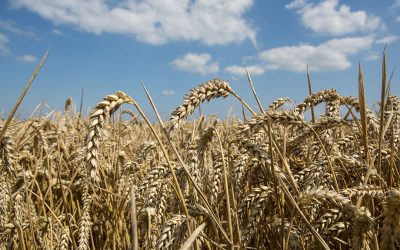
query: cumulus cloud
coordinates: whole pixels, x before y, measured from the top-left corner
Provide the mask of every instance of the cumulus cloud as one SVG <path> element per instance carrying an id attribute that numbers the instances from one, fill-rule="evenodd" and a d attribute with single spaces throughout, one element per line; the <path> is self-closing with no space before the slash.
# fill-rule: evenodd
<path id="1" fill-rule="evenodd" d="M 266 68 L 272 70 L 286 70 L 298 72 L 305 72 L 307 63 L 312 71 L 331 71 L 344 70 L 350 67 L 351 63 L 348 56 L 369 48 L 373 45 L 375 39 L 371 36 L 365 36 L 363 37 L 355 37 L 339 39 L 333 39 L 319 45 L 315 46 L 307 44 L 302 44 L 294 46 L 287 46 L 274 48 L 261 52 L 259 56 L 266 64 Z"/>
<path id="2" fill-rule="evenodd" d="M 176 94 L 175 93 L 175 91 L 171 90 L 164 90 L 163 89 L 162 94 L 168 96 Z"/>
<path id="3" fill-rule="evenodd" d="M 10 50 L 7 46 L 7 44 L 9 41 L 8 37 L 5 35 L 1 33 L 0 34 L 0 51 L 4 53 L 9 53 L 10 51 Z"/>
<path id="4" fill-rule="evenodd" d="M 204 75 L 209 74 L 214 74 L 218 72 L 219 68 L 219 67 L 217 63 L 212 61 L 212 57 L 210 54 L 206 53 L 199 54 L 193 53 L 188 53 L 178 58 L 171 62 L 171 65 L 176 69 L 185 71 L 191 73 L 199 73 Z"/>
<path id="5" fill-rule="evenodd" d="M 24 54 L 26 55 L 18 56 L 17 59 L 18 60 L 22 62 L 29 63 L 33 63 L 37 62 L 37 57 L 33 55 L 29 54 Z"/>
<path id="6" fill-rule="evenodd" d="M 228 67 L 227 68 L 226 66 L 225 71 L 233 75 L 241 76 L 245 76 L 246 74 L 246 72 L 244 66 L 233 65 Z M 265 73 L 265 69 L 263 66 L 259 65 L 250 65 L 252 66 L 247 66 L 247 69 L 250 75 L 253 76 L 261 75 Z"/>
<path id="7" fill-rule="evenodd" d="M 399 40 L 399 36 L 391 35 L 392 36 L 387 36 L 377 40 L 376 43 L 379 44 L 389 44 L 395 42 Z"/>
<path id="8" fill-rule="evenodd" d="M 256 32 L 243 15 L 253 6 L 253 0 L 218 0 L 214 1 L 200 0 L 196 1 L 186 0 L 143 0 L 139 1 L 125 0 L 89 0 L 85 1 L 75 0 L 15 0 L 11 2 L 15 8 L 24 8 L 34 12 L 58 25 L 70 25 L 83 31 L 96 34 L 109 33 L 126 34 L 146 43 L 157 44 L 162 44 L 174 41 L 200 41 L 207 45 L 227 44 L 233 42 L 241 42 L 246 39 L 250 39 L 256 45 Z"/>
<path id="9" fill-rule="evenodd" d="M 340 35 L 344 35 L 357 32 L 371 32 L 376 30 L 381 27 L 384 27 L 382 20 L 378 17 L 368 14 L 364 11 L 352 11 L 348 5 L 344 4 L 339 5 L 339 0 L 328 0 L 322 1 L 317 4 L 307 3 L 307 1 L 296 0 L 286 5 L 286 8 L 291 9 L 296 9 L 296 11 L 300 16 L 302 24 L 307 28 L 317 33 L 322 34 L 335 36 Z"/>

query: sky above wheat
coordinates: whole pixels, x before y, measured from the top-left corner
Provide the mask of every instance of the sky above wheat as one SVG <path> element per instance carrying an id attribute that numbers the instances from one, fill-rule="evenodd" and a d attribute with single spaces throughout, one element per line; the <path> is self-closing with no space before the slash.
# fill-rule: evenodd
<path id="1" fill-rule="evenodd" d="M 151 112 L 140 83 L 145 83 L 164 118 L 182 101 L 182 96 L 194 86 L 215 77 L 227 80 L 236 91 L 254 106 L 255 102 L 249 90 L 243 64 L 247 65 L 263 104 L 267 105 L 278 97 L 289 97 L 298 103 L 308 94 L 306 73 L 307 63 L 310 70 L 314 91 L 330 88 L 335 88 L 344 95 L 357 95 L 358 61 L 362 66 L 366 84 L 368 104 L 372 105 L 379 99 L 382 51 L 387 43 L 388 75 L 400 62 L 400 0 L 386 0 L 343 1 L 335 0 L 315 1 L 299 0 L 291 1 L 267 0 L 118 0 L 12 0 L 0 2 L 0 112 L 7 114 L 36 66 L 47 49 L 51 45 L 49 57 L 22 105 L 22 114 L 29 115 L 40 102 L 46 103 L 45 112 L 54 109 L 62 110 L 66 99 L 70 96 L 78 103 L 83 88 L 85 111 L 92 107 L 105 95 L 121 90 L 129 94 L 141 104 L 147 112 Z M 234 99 L 228 99 L 203 106 L 206 113 L 214 113 L 220 116 L 230 113 L 239 115 L 241 107 Z M 392 83 L 392 94 L 400 95 L 400 79 L 395 71 Z"/>

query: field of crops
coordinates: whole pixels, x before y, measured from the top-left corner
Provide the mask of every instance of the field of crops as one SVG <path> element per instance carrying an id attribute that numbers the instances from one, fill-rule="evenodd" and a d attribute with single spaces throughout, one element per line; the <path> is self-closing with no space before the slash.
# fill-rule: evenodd
<path id="1" fill-rule="evenodd" d="M 105 97 L 96 105 L 89 119 L 71 110 L 71 99 L 66 100 L 65 111 L 53 113 L 47 117 L 20 120 L 0 121 L 0 249 L 253 249 L 400 249 L 400 162 L 399 157 L 400 115 L 400 99 L 390 94 L 390 81 L 383 72 L 382 97 L 378 111 L 372 111 L 366 108 L 362 75 L 360 70 L 358 97 L 342 96 L 333 89 L 312 93 L 300 103 L 293 104 L 288 97 L 278 99 L 265 108 L 260 104 L 258 110 L 253 110 L 224 80 L 212 79 L 191 90 L 184 98 L 184 103 L 172 112 L 170 121 L 150 123 L 138 103 L 121 91 Z M 214 117 L 201 116 L 196 121 L 186 121 L 203 102 L 230 96 L 243 105 L 247 117 L 221 121 Z M 321 115 L 316 115 L 315 108 L 319 105 L 326 107 Z"/>

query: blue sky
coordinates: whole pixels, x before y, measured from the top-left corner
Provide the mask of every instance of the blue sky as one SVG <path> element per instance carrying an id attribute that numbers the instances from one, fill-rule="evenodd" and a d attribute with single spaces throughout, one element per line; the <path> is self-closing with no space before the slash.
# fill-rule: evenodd
<path id="1" fill-rule="evenodd" d="M 268 0 L 110 0 L 12 0 L 0 2 L 0 112 L 7 114 L 18 97 L 41 57 L 51 44 L 51 50 L 48 58 L 22 104 L 23 113 L 28 114 L 43 100 L 53 109 L 62 110 L 66 99 L 71 96 L 75 102 L 79 102 L 81 90 L 85 91 L 84 108 L 92 107 L 105 95 L 121 90 L 132 96 L 150 115 L 151 111 L 140 85 L 141 80 L 145 83 L 164 118 L 182 102 L 183 95 L 198 84 L 215 77 L 227 80 L 236 91 L 251 104 L 255 105 L 244 72 L 242 60 L 246 61 L 260 97 L 265 107 L 278 97 L 288 97 L 299 103 L 307 94 L 306 64 L 310 66 L 314 91 L 333 87 L 344 95 L 357 95 L 357 63 L 361 62 L 365 78 L 368 104 L 372 105 L 380 99 L 381 69 L 381 52 L 387 43 L 388 71 L 399 66 L 400 56 L 400 0 L 379 0 L 350 1 L 328 0 L 323 1 L 301 0 L 288 1 Z M 240 106 L 232 97 L 203 106 L 207 113 L 225 115 L 233 106 L 233 113 L 240 114 Z M 400 95 L 400 79 L 398 69 L 393 78 L 392 94 Z"/>

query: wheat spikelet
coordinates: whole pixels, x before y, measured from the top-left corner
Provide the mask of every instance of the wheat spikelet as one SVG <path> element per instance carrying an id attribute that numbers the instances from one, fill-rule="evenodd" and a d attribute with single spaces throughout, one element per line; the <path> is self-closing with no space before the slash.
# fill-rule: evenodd
<path id="1" fill-rule="evenodd" d="M 183 167 L 179 167 L 175 172 L 181 191 L 182 189 L 183 194 L 187 196 L 189 192 L 189 182 L 186 176 L 186 175 L 185 171 Z"/>
<path id="2" fill-rule="evenodd" d="M 15 165 L 15 158 L 13 146 L 14 143 L 12 138 L 10 134 L 6 132 L 2 139 L 1 137 L 0 146 L 0 160 L 1 158 L 4 163 L 5 169 L 9 174 L 15 174 L 14 163 Z"/>
<path id="3" fill-rule="evenodd" d="M 176 108 L 176 110 L 172 112 L 170 120 L 171 122 L 171 130 L 176 128 L 182 119 L 184 119 L 194 112 L 195 108 L 199 106 L 202 102 L 206 101 L 210 101 L 212 99 L 221 97 L 226 98 L 232 91 L 232 90 L 228 83 L 217 78 L 215 78 L 206 82 L 191 90 L 189 94 L 185 96 L 184 101 L 182 105 Z"/>
<path id="4" fill-rule="evenodd" d="M 233 183 L 235 183 L 234 188 L 235 196 L 238 200 L 240 197 L 241 191 L 244 186 L 244 181 L 245 173 L 246 163 L 249 157 L 249 155 L 245 152 L 238 154 L 233 161 L 233 166 L 232 173 Z"/>
<path id="5" fill-rule="evenodd" d="M 186 219 L 186 217 L 182 215 L 175 215 L 175 216 L 170 219 L 170 220 L 166 221 L 163 227 L 160 235 L 157 240 L 156 247 L 158 249 L 169 249 L 169 247 L 173 244 L 175 232 L 179 227 L 183 225 L 183 223 Z"/>
<path id="6" fill-rule="evenodd" d="M 393 128 L 393 133 L 396 140 L 398 138 L 399 134 L 398 136 L 400 121 L 399 123 L 400 107 L 400 99 L 396 96 L 389 96 L 385 107 L 386 108 L 385 113 L 385 120 L 386 122 L 389 118 L 391 113 L 393 115 L 392 122 L 391 122 L 394 129 Z M 399 140 L 395 141 L 397 142 Z"/>
<path id="7" fill-rule="evenodd" d="M 294 174 L 294 178 L 298 184 L 300 184 L 303 188 L 303 190 L 308 190 L 312 187 L 315 187 L 320 185 L 321 183 L 321 179 L 320 179 L 323 174 L 327 169 L 327 161 L 325 160 L 320 160 L 318 161 L 316 160 L 307 167 L 298 171 Z"/>
<path id="8" fill-rule="evenodd" d="M 35 139 L 34 142 L 35 150 L 38 156 L 39 155 L 41 154 L 41 149 L 43 149 L 46 155 L 49 149 L 48 139 L 46 134 L 43 129 L 41 124 L 36 124 L 32 126 L 35 128 L 36 132 L 36 134 L 34 138 Z M 43 147 L 40 147 L 41 146 Z"/>
<path id="9" fill-rule="evenodd" d="M 10 194 L 9 189 L 7 186 L 6 172 L 5 174 L 4 172 L 0 174 L 0 226 L 2 226 L 8 222 L 10 218 L 9 217 L 11 216 L 10 209 L 9 205 L 11 200 L 10 198 Z"/>
<path id="10" fill-rule="evenodd" d="M 221 153 L 217 151 L 213 152 L 213 164 L 212 175 L 211 182 L 212 180 L 211 190 L 211 203 L 215 205 L 217 204 L 219 194 L 221 190 L 222 184 L 222 167 L 223 169 L 222 157 Z"/>
<path id="11" fill-rule="evenodd" d="M 282 219 L 277 217 L 275 217 L 270 225 L 271 228 L 273 232 L 274 237 L 276 238 L 280 238 L 283 232 L 285 236 L 289 234 L 289 238 L 288 245 L 289 249 L 295 249 L 293 250 L 299 249 L 297 250 L 303 249 L 302 245 L 300 241 L 300 237 L 298 234 L 298 230 L 293 226 L 290 227 L 290 224 L 285 218 L 283 224 L 283 229 L 282 226 Z"/>
<path id="12" fill-rule="evenodd" d="M 336 223 L 342 218 L 342 214 L 340 210 L 334 208 L 330 208 L 325 211 L 324 212 L 320 217 L 313 221 L 313 226 L 319 231 L 317 232 L 322 232 L 326 229 L 330 227 L 335 223 Z"/>
<path id="13" fill-rule="evenodd" d="M 92 202 L 92 196 L 90 193 L 88 183 L 84 184 L 84 185 L 82 197 L 83 204 L 82 213 L 79 224 L 79 244 L 78 249 L 81 250 L 86 250 L 90 249 L 89 242 L 90 235 L 92 224 L 91 212 Z"/>
<path id="14" fill-rule="evenodd" d="M 198 151 L 197 148 L 198 148 L 197 143 L 191 143 L 188 148 L 188 165 L 190 173 L 194 181 L 198 184 L 200 188 L 202 188 L 201 177 L 201 171 L 199 167 Z M 192 198 L 193 196 L 192 202 L 197 204 L 198 200 L 198 194 L 196 190 L 192 188 L 191 193 Z M 184 179 L 186 182 L 187 180 L 186 175 Z"/>
<path id="15" fill-rule="evenodd" d="M 69 97 L 68 98 L 65 102 L 64 110 L 65 112 L 65 125 L 69 126 L 71 124 L 69 124 L 71 107 L 72 103 L 72 99 L 73 98 Z"/>
<path id="16" fill-rule="evenodd" d="M 339 116 L 340 106 L 340 98 L 333 98 L 333 99 L 326 102 L 325 108 L 325 112 L 324 116 L 333 117 L 337 117 Z"/>
<path id="17" fill-rule="evenodd" d="M 297 145 L 302 142 L 303 142 L 314 134 L 314 132 L 319 133 L 328 129 L 331 129 L 337 127 L 346 123 L 344 120 L 339 117 L 324 117 L 319 119 L 316 123 L 305 127 L 306 128 L 302 130 L 300 135 L 299 135 L 293 139 L 291 139 L 289 143 L 291 148 L 292 147 Z"/>
<path id="18" fill-rule="evenodd" d="M 99 178 L 97 174 L 97 155 L 99 146 L 99 142 L 104 124 L 105 120 L 117 110 L 119 106 L 125 103 L 132 102 L 132 100 L 129 96 L 124 93 L 119 91 L 115 94 L 104 97 L 102 101 L 96 105 L 95 109 L 90 117 L 90 122 L 87 135 L 85 144 L 86 152 L 86 168 L 90 179 L 95 182 L 99 182 Z"/>
<path id="19" fill-rule="evenodd" d="M 143 180 L 143 175 L 144 173 L 140 170 L 142 170 L 141 165 L 128 161 L 121 169 L 121 176 L 118 187 L 118 193 L 124 194 L 125 195 L 129 193 L 132 187 L 132 186 L 136 186 L 140 184 Z"/>
<path id="20" fill-rule="evenodd" d="M 354 196 L 368 196 L 376 198 L 382 199 L 384 195 L 384 193 L 381 188 L 381 187 L 370 185 L 368 186 L 363 186 L 351 188 L 349 188 L 341 190 L 341 193 L 351 198 Z"/>
<path id="21" fill-rule="evenodd" d="M 381 233 L 380 246 L 381 249 L 397 249 L 400 245 L 400 191 L 394 189 L 389 191 L 386 198 L 387 206 L 384 212 L 385 217 L 383 221 L 383 225 L 381 229 Z"/>
<path id="22" fill-rule="evenodd" d="M 271 192 L 267 189 L 266 191 L 262 191 L 254 201 L 250 203 L 250 208 L 249 206 L 250 214 L 249 219 L 248 219 L 246 227 L 244 229 L 242 237 L 242 241 L 244 246 L 249 246 L 250 242 L 257 231 L 259 227 L 259 226 L 265 218 L 264 217 L 264 211 L 267 203 L 271 194 Z"/>
<path id="23" fill-rule="evenodd" d="M 263 194 L 265 198 L 266 197 L 271 193 L 272 193 L 273 189 L 271 187 L 262 185 L 261 186 L 253 188 L 252 189 L 248 195 L 244 198 L 243 198 L 241 202 L 238 206 L 238 212 L 242 221 L 244 221 L 247 216 L 249 212 L 251 207 L 253 207 L 253 205 Z"/>
<path id="24" fill-rule="evenodd" d="M 258 161 L 265 165 L 271 165 L 272 163 L 271 161 L 269 152 L 265 151 L 267 150 L 261 146 L 257 144 L 250 143 L 246 143 L 245 147 L 250 155 L 254 155 Z M 288 182 L 288 180 L 287 176 L 277 164 L 276 163 L 273 170 L 269 168 L 268 170 L 270 171 L 270 176 L 272 177 L 274 176 L 273 171 L 275 171 L 275 174 L 281 179 L 286 182 Z"/>
<path id="25" fill-rule="evenodd" d="M 361 249 L 366 250 L 373 249 L 372 242 L 372 237 L 374 233 L 373 231 L 374 225 L 372 222 L 371 217 L 369 211 L 363 211 L 355 216 L 353 220 L 352 227 L 353 228 L 352 233 L 352 243 L 353 249 Z"/>
<path id="26" fill-rule="evenodd" d="M 157 213 L 156 214 L 157 222 L 161 224 L 164 222 L 168 214 L 167 212 L 169 199 L 171 192 L 171 188 L 168 182 L 165 182 L 163 186 L 159 189 L 158 203 L 156 209 Z"/>
<path id="27" fill-rule="evenodd" d="M 202 206 L 198 204 L 194 205 L 188 205 L 188 208 L 190 216 L 196 217 L 199 216 L 203 216 L 210 217 L 210 214 L 208 210 Z"/>
<path id="28" fill-rule="evenodd" d="M 358 98 L 357 98 L 353 96 L 349 96 L 347 97 L 341 97 L 340 99 L 341 105 L 347 105 L 351 107 L 354 107 L 358 113 L 360 110 L 360 106 Z"/>
<path id="29" fill-rule="evenodd" d="M 151 218 L 153 225 L 157 226 L 163 222 L 166 216 L 165 212 L 167 208 L 167 199 L 170 194 L 170 190 L 167 179 L 158 179 L 152 182 L 151 183 L 146 190 L 147 195 L 143 207 L 143 211 L 155 211 Z"/>
<path id="30" fill-rule="evenodd" d="M 155 167 L 150 170 L 145 177 L 143 181 L 140 185 L 137 190 L 137 194 L 139 198 L 140 197 L 144 191 L 148 189 L 151 184 L 159 180 L 161 180 L 165 178 L 169 175 L 169 170 L 166 164 L 162 164 L 162 165 Z"/>
<path id="31" fill-rule="evenodd" d="M 131 121 L 133 122 L 137 122 L 138 118 L 138 115 L 133 112 L 132 110 L 126 109 L 124 110 L 122 110 L 122 114 L 127 114 L 131 117 Z"/>
<path id="32" fill-rule="evenodd" d="M 68 238 L 69 230 L 70 229 L 66 228 L 66 231 L 61 234 L 60 245 L 59 249 L 61 250 L 65 250 L 69 249 L 69 240 Z"/>
<path id="33" fill-rule="evenodd" d="M 186 224 L 185 223 L 180 226 L 176 228 L 174 235 L 174 238 L 170 248 L 173 249 L 180 249 L 180 247 L 184 242 L 185 238 L 186 239 L 188 231 L 187 228 Z"/>
<path id="34" fill-rule="evenodd" d="M 140 147 L 136 154 L 135 162 L 139 163 L 143 162 L 146 156 L 152 149 L 156 148 L 156 142 L 152 141 L 147 141 L 149 142 L 144 142 Z"/>
<path id="35" fill-rule="evenodd" d="M 328 102 L 334 100 L 341 98 L 340 97 L 337 92 L 333 89 L 328 89 L 330 90 L 323 90 L 307 97 L 302 103 L 298 104 L 296 108 L 295 107 L 295 112 L 299 113 L 301 116 L 308 109 L 317 105 L 323 102 Z"/>
<path id="36" fill-rule="evenodd" d="M 352 205 L 350 200 L 342 195 L 334 191 L 321 187 L 317 187 L 301 195 L 299 199 L 299 203 L 302 204 L 306 204 L 310 202 L 311 200 L 315 200 L 317 203 L 320 202 L 328 202 L 336 206 L 347 209 L 353 214 L 357 213 L 358 209 L 353 205 Z"/>
<path id="37" fill-rule="evenodd" d="M 22 225 L 24 221 L 23 214 L 24 214 L 23 211 L 23 197 L 21 193 L 22 192 L 17 192 L 14 197 L 14 211 L 13 209 L 14 220 L 17 225 Z"/>
<path id="38" fill-rule="evenodd" d="M 345 231 L 349 227 L 349 223 L 347 222 L 336 222 L 338 223 L 334 223 L 333 225 L 326 229 L 324 231 L 322 234 L 324 238 L 325 239 L 331 242 L 334 238 L 338 238 L 339 235 Z"/>
<path id="39" fill-rule="evenodd" d="M 260 114 L 255 115 L 249 120 L 242 124 L 238 129 L 237 135 L 239 136 L 247 133 L 251 131 L 251 132 L 256 133 L 262 126 L 266 125 L 268 120 L 274 123 L 289 125 L 303 125 L 304 121 L 303 117 L 293 112 L 277 110 L 271 110 L 266 113 Z"/>
<path id="40" fill-rule="evenodd" d="M 216 129 L 218 126 L 218 124 L 216 120 L 214 121 L 213 121 L 211 125 L 208 125 L 203 129 L 199 132 L 201 134 L 199 136 L 195 138 L 195 143 L 197 143 L 197 150 L 199 154 L 200 155 L 204 154 L 205 151 L 209 148 L 209 144 L 211 144 L 216 134 Z"/>
<path id="41" fill-rule="evenodd" d="M 288 97 L 283 97 L 285 98 L 279 98 L 274 101 L 269 105 L 268 110 L 269 111 L 276 110 L 280 107 L 284 105 L 286 102 L 290 100 Z"/>
<path id="42" fill-rule="evenodd" d="M 157 204 L 159 201 L 158 197 L 160 193 L 159 193 L 162 189 L 162 188 L 165 184 L 165 180 L 163 179 L 158 179 L 154 181 L 150 183 L 150 184 L 146 190 L 147 195 L 145 201 L 144 205 L 144 209 L 146 209 L 150 208 L 155 209 L 157 206 Z"/>

